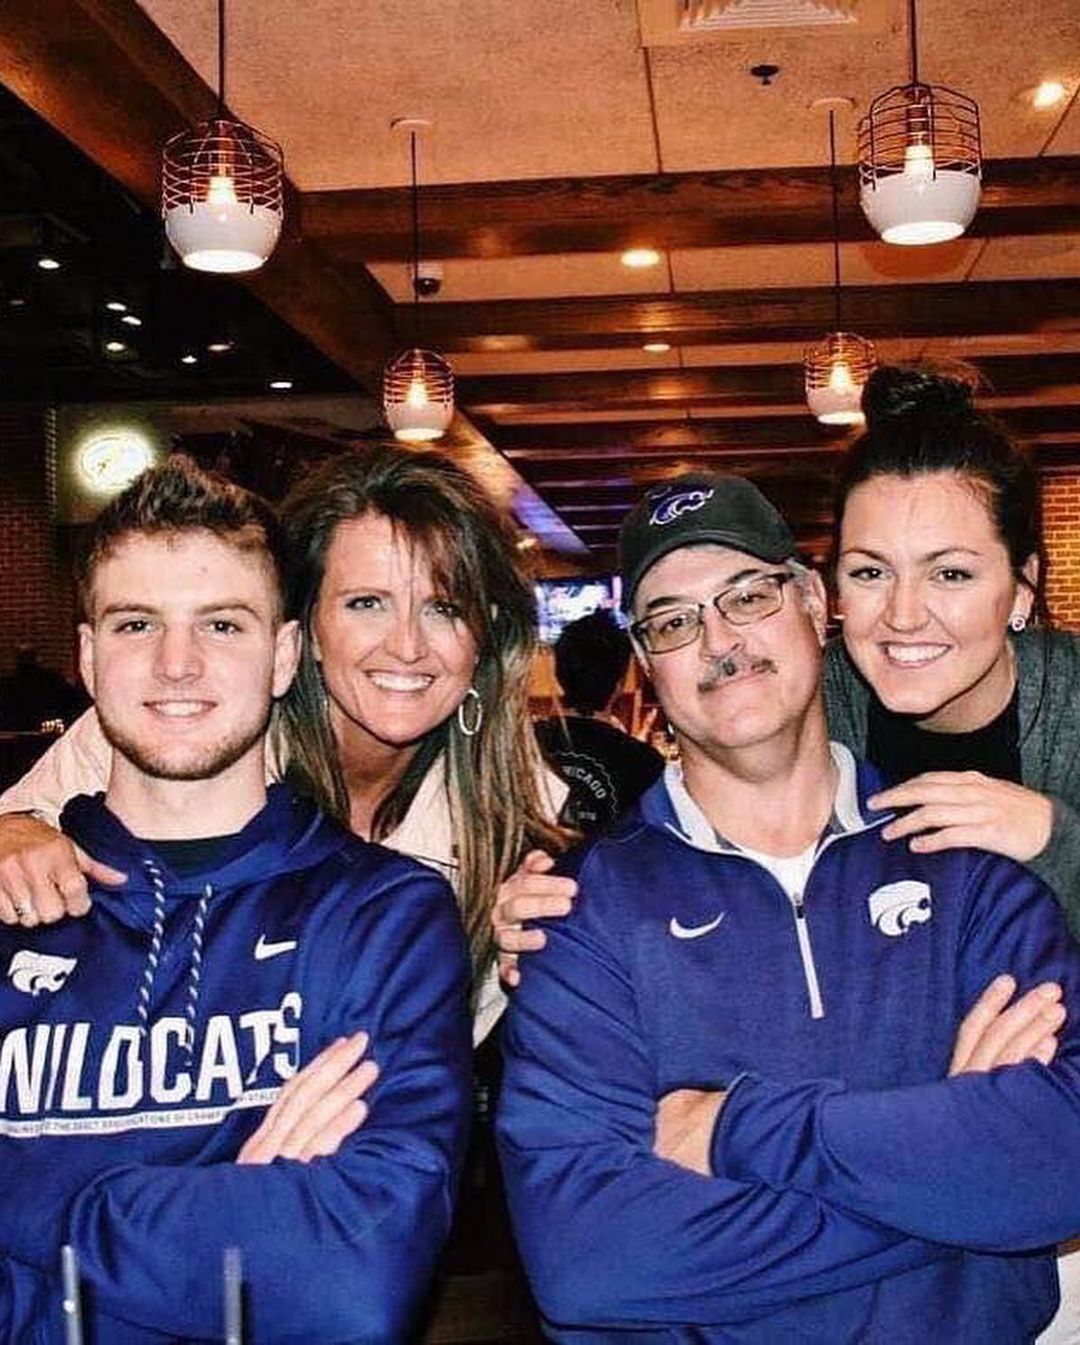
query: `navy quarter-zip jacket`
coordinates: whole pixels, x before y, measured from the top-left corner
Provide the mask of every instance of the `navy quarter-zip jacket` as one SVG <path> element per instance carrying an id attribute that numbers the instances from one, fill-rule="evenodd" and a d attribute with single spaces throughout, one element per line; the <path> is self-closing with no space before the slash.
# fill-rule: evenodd
<path id="1" fill-rule="evenodd" d="M 1006 859 L 966 849 L 921 856 L 880 837 L 882 817 L 865 808 L 880 779 L 834 744 L 842 775 L 834 818 L 801 893 L 790 896 L 767 868 L 717 838 L 671 768 L 614 830 L 578 853 L 573 864 L 581 892 L 568 919 L 545 923 L 548 946 L 525 965 L 505 1033 L 507 1065 L 499 1123 L 502 1158 L 522 1254 L 554 1339 L 710 1342 L 1028 1342 L 1057 1308 L 1057 1277 L 1048 1246 L 1080 1230 L 1080 954 L 1051 895 L 1033 875 Z M 1062 982 L 1068 1018 L 1050 1068 L 1035 1062 L 947 1080 L 956 1029 L 981 991 L 1002 971 L 1015 975 L 1021 992 L 1046 979 Z M 683 1087 L 729 1090 L 711 1145 L 713 1176 L 700 1176 L 652 1154 L 657 1099 Z"/>

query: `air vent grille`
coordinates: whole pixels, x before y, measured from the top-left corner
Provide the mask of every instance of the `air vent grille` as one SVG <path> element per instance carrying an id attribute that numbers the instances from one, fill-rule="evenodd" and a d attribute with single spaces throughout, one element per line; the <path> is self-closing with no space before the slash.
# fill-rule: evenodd
<path id="1" fill-rule="evenodd" d="M 858 0 L 682 0 L 679 31 L 686 34 L 775 27 L 848 25 L 856 23 L 854 12 Z"/>

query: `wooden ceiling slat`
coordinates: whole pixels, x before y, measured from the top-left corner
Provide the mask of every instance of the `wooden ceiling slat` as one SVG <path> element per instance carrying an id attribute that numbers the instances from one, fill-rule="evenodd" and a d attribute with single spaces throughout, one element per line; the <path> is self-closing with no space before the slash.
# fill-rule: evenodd
<path id="1" fill-rule="evenodd" d="M 830 287 L 794 287 L 756 290 L 742 289 L 677 294 L 440 303 L 427 306 L 424 315 L 424 338 L 445 352 L 633 347 L 653 338 L 677 345 L 813 341 L 834 327 L 833 295 Z M 1017 334 L 1039 329 L 1080 330 L 1080 279 L 1022 280 L 850 286 L 843 291 L 843 326 L 871 338 L 922 338 Z"/>
<path id="2" fill-rule="evenodd" d="M 458 384 L 459 400 L 475 414 L 539 414 L 543 412 L 615 412 L 665 406 L 801 406 L 804 398 L 802 365 L 695 367 L 662 371 L 634 370 L 464 378 Z M 1023 396 L 1061 403 L 1064 389 L 1076 389 L 1075 400 L 1080 400 L 1080 353 L 1078 354 L 974 356 L 967 361 L 983 378 L 987 394 L 1003 398 Z M 690 435 L 701 434 L 702 429 L 679 421 L 612 421 L 560 425 L 500 425 L 491 427 L 502 448 L 549 444 L 588 445 Z M 724 422 L 720 432 L 727 437 L 759 433 L 760 416 Z M 766 432 L 805 438 L 806 431 L 778 423 L 785 418 L 771 417 Z M 1050 430 L 1060 419 L 1040 412 L 1042 429 Z"/>
<path id="3" fill-rule="evenodd" d="M 579 178 L 559 178 L 429 186 L 422 191 L 425 251 L 432 257 L 506 258 L 520 255 L 619 250 L 643 242 L 663 249 L 823 242 L 832 240 L 830 177 L 826 166 Z M 1077 231 L 1080 224 L 1080 157 L 1061 156 L 987 161 L 984 166 L 984 193 L 969 235 L 986 237 Z M 324 241 L 336 255 L 369 260 L 406 260 L 409 255 L 409 191 L 404 188 L 310 192 L 303 197 L 304 233 Z M 846 167 L 841 174 L 840 233 L 845 242 L 874 237 L 858 205 L 855 169 Z"/>

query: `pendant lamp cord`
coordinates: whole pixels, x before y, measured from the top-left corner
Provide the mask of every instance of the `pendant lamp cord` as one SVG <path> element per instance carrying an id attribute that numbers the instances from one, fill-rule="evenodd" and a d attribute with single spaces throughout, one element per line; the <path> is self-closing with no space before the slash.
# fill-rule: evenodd
<path id="1" fill-rule="evenodd" d="M 226 43 L 225 24 L 225 0 L 218 0 L 217 8 L 218 14 L 218 108 L 217 113 L 219 121 L 225 118 L 225 47 Z"/>
<path id="2" fill-rule="evenodd" d="M 417 135 L 414 131 L 410 133 L 410 150 L 412 193 L 412 272 L 414 343 L 419 347 L 420 325 L 420 299 L 419 276 L 420 252 L 420 226 L 418 176 Z"/>
<path id="3" fill-rule="evenodd" d="M 919 84 L 919 78 L 916 7 L 916 0 L 909 0 L 908 10 L 909 14 L 909 36 L 910 54 L 911 84 Z"/>
<path id="4" fill-rule="evenodd" d="M 837 170 L 835 128 L 835 111 L 829 109 L 829 128 L 832 210 L 834 290 L 834 331 L 841 331 L 841 297 L 839 219 L 839 187 Z"/>

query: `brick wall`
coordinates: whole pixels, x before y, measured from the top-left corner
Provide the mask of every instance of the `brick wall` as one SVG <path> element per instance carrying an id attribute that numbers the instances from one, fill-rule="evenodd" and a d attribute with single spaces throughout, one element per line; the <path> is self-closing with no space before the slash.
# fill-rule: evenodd
<path id="1" fill-rule="evenodd" d="M 1043 495 L 1044 534 L 1049 565 L 1047 595 L 1052 616 L 1059 627 L 1080 631 L 1080 471 L 1054 473 L 1044 478 Z"/>
<path id="2" fill-rule="evenodd" d="M 25 642 L 37 646 L 43 663 L 71 677 L 75 671 L 74 601 L 66 539 L 59 536 L 52 518 L 51 492 L 54 464 L 46 413 L 40 408 L 0 405 L 0 673 L 11 669 L 17 647 Z"/>

